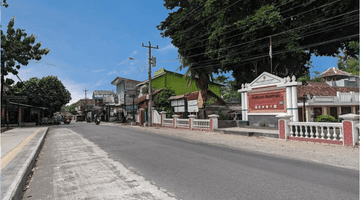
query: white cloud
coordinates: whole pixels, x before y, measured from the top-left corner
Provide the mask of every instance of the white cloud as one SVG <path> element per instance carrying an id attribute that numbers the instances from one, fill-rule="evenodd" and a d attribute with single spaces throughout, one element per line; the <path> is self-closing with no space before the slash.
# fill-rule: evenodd
<path id="1" fill-rule="evenodd" d="M 171 44 L 168 45 L 163 48 L 161 48 L 158 50 L 162 52 L 165 51 L 170 50 L 174 50 L 177 48 Z"/>
<path id="2" fill-rule="evenodd" d="M 93 70 L 90 72 L 98 73 L 106 70 L 104 69 L 100 69 L 102 70 Z"/>
<path id="3" fill-rule="evenodd" d="M 122 69 L 121 74 L 126 75 L 127 75 L 136 70 L 136 67 L 131 66 L 129 69 L 130 70 L 123 70 Z"/>
<path id="4" fill-rule="evenodd" d="M 125 59 L 125 60 L 119 63 L 118 65 L 124 64 L 125 63 L 129 61 L 129 59 Z"/>
<path id="5" fill-rule="evenodd" d="M 133 53 L 133 55 L 137 54 L 138 52 L 135 50 Z"/>
<path id="6" fill-rule="evenodd" d="M 117 74 L 117 72 L 114 68 L 114 70 L 108 73 L 107 75 Z"/>

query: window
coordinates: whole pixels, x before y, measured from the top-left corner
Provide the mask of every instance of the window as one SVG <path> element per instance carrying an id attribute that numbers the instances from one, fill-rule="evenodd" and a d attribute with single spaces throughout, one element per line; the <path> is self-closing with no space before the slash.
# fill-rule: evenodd
<path id="1" fill-rule="evenodd" d="M 351 107 L 341 107 L 341 114 L 346 114 L 351 113 Z"/>

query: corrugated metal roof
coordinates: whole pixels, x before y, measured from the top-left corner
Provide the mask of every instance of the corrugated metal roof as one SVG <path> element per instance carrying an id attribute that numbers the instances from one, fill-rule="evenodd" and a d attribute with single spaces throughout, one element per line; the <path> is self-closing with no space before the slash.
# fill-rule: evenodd
<path id="1" fill-rule="evenodd" d="M 98 91 L 93 91 L 93 94 L 96 95 L 111 95 L 111 94 L 115 95 L 114 91 L 110 91 L 100 90 Z"/>

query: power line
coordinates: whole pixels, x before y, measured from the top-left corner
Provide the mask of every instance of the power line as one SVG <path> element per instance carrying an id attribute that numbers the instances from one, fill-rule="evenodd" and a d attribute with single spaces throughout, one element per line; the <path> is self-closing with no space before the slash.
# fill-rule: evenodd
<path id="1" fill-rule="evenodd" d="M 308 48 L 316 46 L 322 45 L 339 41 L 344 41 L 342 40 L 348 39 L 355 38 L 359 36 L 358 34 L 353 34 L 355 35 L 352 35 L 344 37 L 326 41 L 322 42 L 316 43 L 311 44 L 298 47 L 294 49 L 290 50 L 278 51 L 280 52 L 273 53 L 273 55 L 276 55 L 291 52 Z M 213 67 L 217 66 L 221 67 L 225 63 L 235 62 L 231 60 L 231 61 L 224 62 L 219 64 L 208 65 L 204 66 L 205 65 L 192 67 L 192 69 L 197 69 Z M 256 55 L 252 57 L 242 60 L 241 61 L 241 62 L 257 60 L 257 59 L 262 58 L 264 58 L 270 56 L 266 53 L 267 54 Z M 191 66 L 193 66 L 198 63 L 195 63 Z M 240 65 L 243 63 L 236 63 Z M 251 62 L 248 62 L 245 64 L 249 63 Z M 235 67 L 230 67 L 233 68 Z"/>
<path id="2" fill-rule="evenodd" d="M 316 8 L 310 9 L 312 10 L 305 11 L 301 13 L 295 14 L 293 16 L 295 15 L 297 16 L 302 15 L 320 8 L 322 8 L 326 6 L 330 5 L 339 1 L 341 0 L 337 0 L 337 1 L 326 4 L 323 5 Z M 230 39 L 230 38 L 244 34 L 244 32 L 242 32 L 240 33 L 235 35 L 229 36 L 231 37 L 221 38 L 222 39 L 211 41 L 213 42 L 226 39 Z M 209 34 L 211 33 L 207 33 L 203 35 L 195 38 L 190 39 L 188 42 L 189 43 L 191 43 L 192 40 L 197 40 L 197 39 Z M 231 30 L 221 34 L 222 35 L 239 29 L 239 27 L 238 27 Z M 285 18 L 278 21 L 276 22 L 281 22 L 292 18 L 292 16 L 289 17 Z M 202 42 L 210 39 L 208 39 L 207 37 L 207 39 L 199 40 L 196 42 L 192 43 L 192 45 L 196 43 Z M 176 48 L 183 48 L 191 45 L 184 45 Z M 206 45 L 207 44 L 202 44 L 204 45 L 197 46 L 193 48 L 187 50 L 189 50 L 194 49 L 198 47 Z M 269 24 L 266 25 L 258 27 L 259 28 L 263 28 L 267 26 L 269 26 Z M 255 24 L 256 22 L 262 20 L 260 19 L 255 22 L 249 25 Z M 236 25 L 234 24 L 233 24 L 229 26 Z M 340 16 L 342 15 L 337 15 Z M 313 2 L 312 0 L 311 2 Z M 304 5 L 303 3 L 302 5 Z M 288 11 L 287 9 L 286 11 Z"/>
<path id="3" fill-rule="evenodd" d="M 229 47 L 224 47 L 217 50 L 223 50 L 239 46 L 246 44 L 252 43 L 255 41 L 257 41 L 269 38 L 270 37 L 272 37 L 279 36 L 279 35 L 294 31 L 295 30 L 302 29 L 312 25 L 321 23 L 322 22 L 348 14 L 359 11 L 358 10 L 352 11 L 345 13 L 329 18 L 322 20 L 309 24 L 303 26 L 288 30 L 278 33 L 262 37 L 262 38 L 255 39 L 250 41 L 239 44 L 234 45 Z M 208 54 L 206 52 L 205 53 L 201 53 L 189 56 L 186 56 L 186 58 L 196 57 L 196 56 Z M 191 49 L 194 49 L 198 47 L 195 47 Z M 331 23 L 333 22 L 328 22 Z M 232 35 L 231 37 L 233 37 Z M 201 46 L 203 46 L 202 44 Z"/>

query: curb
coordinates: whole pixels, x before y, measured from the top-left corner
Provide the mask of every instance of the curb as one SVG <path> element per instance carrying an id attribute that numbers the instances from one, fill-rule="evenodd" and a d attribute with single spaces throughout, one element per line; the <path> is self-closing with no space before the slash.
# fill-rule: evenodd
<path id="1" fill-rule="evenodd" d="M 27 159 L 22 167 L 16 176 L 13 182 L 9 188 L 8 191 L 4 197 L 3 200 L 20 200 L 22 197 L 23 193 L 23 189 L 25 186 L 29 175 L 41 150 L 44 142 L 44 138 L 45 138 L 48 132 L 49 128 L 47 126 L 44 134 L 43 132 L 43 135 L 38 142 L 35 149 L 33 151 L 28 159 Z"/>
<path id="2" fill-rule="evenodd" d="M 279 135 L 278 134 L 266 133 L 257 132 L 247 131 L 234 131 L 218 130 L 214 130 L 214 132 L 219 132 L 225 134 L 241 135 L 251 137 L 256 137 L 260 136 L 272 138 L 279 138 Z"/>

